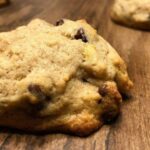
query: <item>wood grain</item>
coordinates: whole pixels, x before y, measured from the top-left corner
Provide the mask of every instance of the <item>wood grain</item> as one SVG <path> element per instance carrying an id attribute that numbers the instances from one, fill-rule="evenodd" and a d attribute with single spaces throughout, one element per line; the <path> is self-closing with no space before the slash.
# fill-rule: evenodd
<path id="1" fill-rule="evenodd" d="M 39 150 L 43 149 L 44 150 L 150 150 L 150 78 L 150 32 L 140 31 L 128 28 L 114 24 L 110 19 L 110 9 L 112 4 L 112 0 L 41 0 L 12 0 L 11 4 L 7 7 L 0 9 L 0 31 L 7 31 L 30 21 L 31 19 L 39 17 L 53 23 L 60 18 L 68 18 L 74 20 L 84 18 L 94 27 L 97 29 L 100 34 L 114 46 L 127 63 L 130 76 L 134 83 L 134 88 L 132 92 L 133 97 L 130 101 L 125 101 L 122 110 L 122 114 L 116 123 L 110 126 L 105 126 L 100 130 L 94 134 L 86 138 L 82 138 L 59 134 L 41 135 L 27 135 L 27 134 L 0 128 L 0 150 L 32 150 L 34 149 Z"/>

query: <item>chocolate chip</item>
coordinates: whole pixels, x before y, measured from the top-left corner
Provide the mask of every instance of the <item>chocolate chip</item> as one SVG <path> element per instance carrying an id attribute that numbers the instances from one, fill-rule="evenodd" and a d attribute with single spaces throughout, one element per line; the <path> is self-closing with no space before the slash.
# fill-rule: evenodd
<path id="1" fill-rule="evenodd" d="M 119 115 L 119 108 L 115 107 L 117 108 L 113 107 L 109 107 L 107 108 L 106 108 L 102 114 L 101 118 L 102 116 L 102 121 L 106 124 L 110 124 L 116 120 Z"/>
<path id="2" fill-rule="evenodd" d="M 45 94 L 41 89 L 39 85 L 35 84 L 30 84 L 28 87 L 29 92 L 33 94 L 35 96 L 42 100 L 48 100 L 51 98 Z"/>
<path id="3" fill-rule="evenodd" d="M 82 80 L 84 82 L 88 82 L 86 78 L 83 77 Z"/>
<path id="4" fill-rule="evenodd" d="M 59 19 L 61 20 L 56 21 L 56 26 L 59 26 L 64 24 L 64 20 L 63 19 Z"/>
<path id="5" fill-rule="evenodd" d="M 101 95 L 102 96 L 106 96 L 107 94 L 107 85 L 105 83 L 100 89 L 99 87 L 99 92 Z"/>
<path id="6" fill-rule="evenodd" d="M 129 93 L 121 93 L 121 94 L 123 98 L 123 100 L 128 100 L 132 98 L 132 95 Z"/>
<path id="7" fill-rule="evenodd" d="M 88 40 L 86 36 L 83 28 L 82 28 L 78 29 L 78 30 L 75 36 L 73 37 L 78 40 L 79 39 L 80 39 L 84 42 L 86 42 L 84 43 L 88 42 Z"/>
<path id="8" fill-rule="evenodd" d="M 101 104 L 103 100 L 101 97 L 97 102 L 99 104 Z"/>

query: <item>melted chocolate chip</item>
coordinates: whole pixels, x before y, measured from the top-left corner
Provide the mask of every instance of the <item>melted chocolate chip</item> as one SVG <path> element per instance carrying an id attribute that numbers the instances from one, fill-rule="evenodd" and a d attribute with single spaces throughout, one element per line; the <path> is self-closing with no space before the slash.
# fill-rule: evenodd
<path id="1" fill-rule="evenodd" d="M 37 115 L 39 111 L 40 111 L 45 107 L 45 103 L 44 102 L 40 102 L 35 104 L 30 104 L 29 107 L 31 109 L 27 109 L 27 111 L 30 115 L 35 114 L 33 115 Z"/>
<path id="2" fill-rule="evenodd" d="M 51 98 L 45 94 L 41 89 L 39 85 L 35 84 L 30 84 L 28 87 L 29 92 L 33 94 L 35 96 L 42 100 L 48 100 Z"/>
<path id="3" fill-rule="evenodd" d="M 128 100 L 132 98 L 132 96 L 129 92 L 128 94 L 126 93 L 121 93 L 121 94 L 123 98 L 123 100 Z"/>
<path id="4" fill-rule="evenodd" d="M 106 96 L 107 94 L 107 85 L 105 83 L 99 90 L 99 92 L 101 95 L 102 96 Z"/>
<path id="5" fill-rule="evenodd" d="M 103 100 L 101 97 L 97 102 L 99 104 L 101 104 Z"/>
<path id="6" fill-rule="evenodd" d="M 78 29 L 78 30 L 75 36 L 73 37 L 78 40 L 79 39 L 80 39 L 84 42 L 86 42 L 84 43 L 88 42 L 88 40 L 86 36 L 83 28 L 82 28 Z"/>
<path id="7" fill-rule="evenodd" d="M 82 80 L 84 82 L 88 82 L 86 78 L 83 77 Z"/>
<path id="8" fill-rule="evenodd" d="M 56 26 L 59 26 L 64 24 L 64 20 L 63 19 L 59 19 L 61 20 L 56 21 Z"/>
<path id="9" fill-rule="evenodd" d="M 102 116 L 102 121 L 106 124 L 110 124 L 116 120 L 119 115 L 119 109 L 117 108 L 111 107 L 107 107 L 109 108 L 106 108 L 102 114 L 101 118 Z"/>

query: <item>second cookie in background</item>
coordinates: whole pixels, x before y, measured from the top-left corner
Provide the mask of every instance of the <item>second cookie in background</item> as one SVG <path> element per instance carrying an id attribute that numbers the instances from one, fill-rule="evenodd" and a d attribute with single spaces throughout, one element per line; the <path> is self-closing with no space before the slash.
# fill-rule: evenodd
<path id="1" fill-rule="evenodd" d="M 112 10 L 111 16 L 113 20 L 119 23 L 132 27 L 136 28 L 141 29 L 149 30 L 150 28 L 150 0 L 115 0 Z"/>

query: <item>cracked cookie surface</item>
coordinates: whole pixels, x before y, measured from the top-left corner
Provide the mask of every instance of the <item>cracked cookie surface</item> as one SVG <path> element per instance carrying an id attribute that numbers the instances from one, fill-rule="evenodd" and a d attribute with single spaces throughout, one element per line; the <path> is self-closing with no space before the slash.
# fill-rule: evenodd
<path id="1" fill-rule="evenodd" d="M 149 30 L 150 28 L 150 0 L 115 0 L 111 15 L 113 20 L 115 20 L 115 21 L 125 25 L 141 29 L 144 29 Z"/>
<path id="2" fill-rule="evenodd" d="M 35 19 L 26 26 L 22 26 L 12 31 L 0 33 L 0 125 L 11 127 L 27 131 L 34 132 L 45 131 L 71 133 L 82 136 L 88 135 L 99 128 L 103 123 L 109 123 L 117 117 L 120 111 L 120 107 L 122 100 L 120 93 L 128 93 L 132 85 L 127 73 L 125 63 L 113 48 L 101 37 L 97 33 L 92 27 L 83 20 L 75 21 L 67 20 L 65 19 L 57 21 L 55 26 L 39 19 Z"/>

